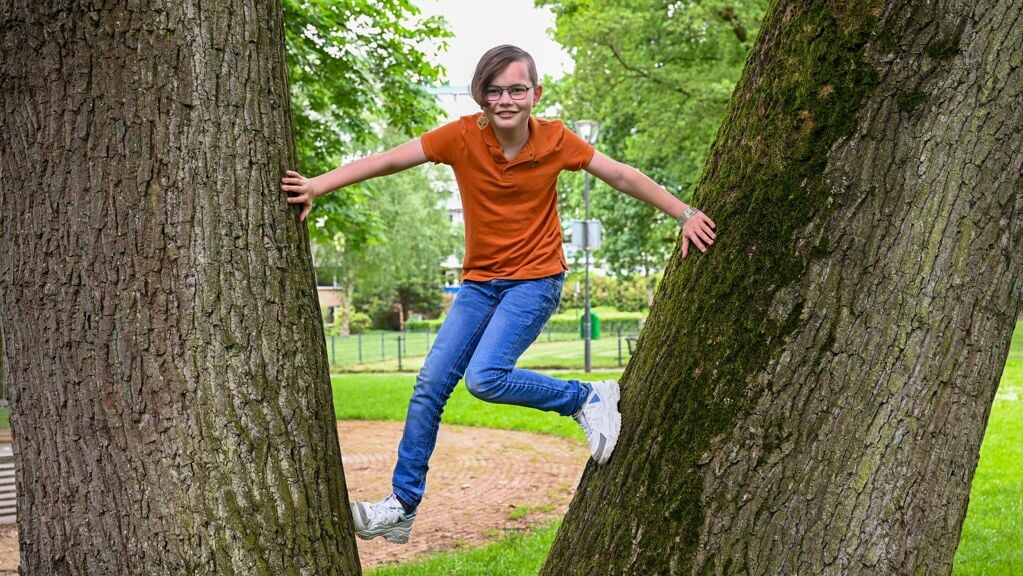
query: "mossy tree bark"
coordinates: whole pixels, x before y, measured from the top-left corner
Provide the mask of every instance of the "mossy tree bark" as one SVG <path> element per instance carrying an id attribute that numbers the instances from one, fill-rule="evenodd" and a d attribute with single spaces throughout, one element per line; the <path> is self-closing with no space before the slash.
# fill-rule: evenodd
<path id="1" fill-rule="evenodd" d="M 616 453 L 606 466 L 589 466 L 541 574 L 549 575 L 788 574 L 949 574 L 983 434 L 1020 306 L 1023 238 L 1023 9 L 1012 1 L 785 2 L 773 3 L 707 162 L 695 199 L 719 224 L 719 239 L 709 253 L 671 260 L 635 355 L 623 377 L 623 431 Z"/>
<path id="2" fill-rule="evenodd" d="M 350 522 L 307 236 L 279 189 L 279 178 L 294 161 L 281 5 L 275 1 L 101 3 L 11 0 L 0 3 L 2 109 L 0 124 L 0 247 L 0 306 L 16 453 L 22 575 L 181 574 L 358 574 L 358 559 Z"/>

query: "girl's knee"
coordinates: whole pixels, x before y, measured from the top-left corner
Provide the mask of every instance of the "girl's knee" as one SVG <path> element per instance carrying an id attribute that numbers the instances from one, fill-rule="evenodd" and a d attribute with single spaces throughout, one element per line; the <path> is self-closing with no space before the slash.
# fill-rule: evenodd
<path id="1" fill-rule="evenodd" d="M 475 397 L 484 401 L 493 402 L 500 398 L 503 394 L 508 371 L 489 367 L 481 368 L 476 368 L 470 367 L 465 374 L 465 381 L 467 390 Z"/>

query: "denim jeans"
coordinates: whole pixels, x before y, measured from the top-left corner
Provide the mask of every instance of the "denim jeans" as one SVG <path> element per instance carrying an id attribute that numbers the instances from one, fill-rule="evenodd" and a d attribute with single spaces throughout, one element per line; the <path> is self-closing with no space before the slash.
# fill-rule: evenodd
<path id="1" fill-rule="evenodd" d="M 559 303 L 564 274 L 532 280 L 508 280 L 496 279 L 484 282 L 464 281 L 417 378 L 409 406 L 392 481 L 394 493 L 407 504 L 417 506 L 422 499 L 429 460 L 434 449 L 443 409 L 454 387 L 464 374 L 467 390 L 478 398 L 490 402 L 525 406 L 570 416 L 581 408 L 591 389 L 591 385 L 575 381 L 564 381 L 529 371 L 514 368 L 517 359 L 534 341 Z"/>

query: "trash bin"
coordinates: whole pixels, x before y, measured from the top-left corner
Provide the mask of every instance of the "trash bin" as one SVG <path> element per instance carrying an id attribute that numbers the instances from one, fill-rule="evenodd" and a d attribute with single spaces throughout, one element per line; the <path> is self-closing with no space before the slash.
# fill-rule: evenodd
<path id="1" fill-rule="evenodd" d="M 590 312 L 591 324 L 591 339 L 600 339 L 601 335 L 600 318 L 592 311 Z M 580 322 L 579 333 L 581 338 L 585 338 L 585 314 L 580 316 L 579 321 Z"/>

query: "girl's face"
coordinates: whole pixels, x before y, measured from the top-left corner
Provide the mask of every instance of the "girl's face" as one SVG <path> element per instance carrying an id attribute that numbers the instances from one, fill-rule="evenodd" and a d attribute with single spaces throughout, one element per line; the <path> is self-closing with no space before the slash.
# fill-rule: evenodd
<path id="1" fill-rule="evenodd" d="M 492 90 L 496 95 L 497 89 L 504 88 L 496 102 L 487 100 L 487 105 L 484 109 L 484 114 L 496 130 L 507 131 L 516 131 L 526 125 L 532 109 L 539 101 L 542 93 L 542 86 L 533 84 L 530 79 L 527 65 L 521 61 L 514 61 L 493 79 L 489 85 L 484 88 L 485 93 Z M 508 89 L 521 86 L 529 87 L 523 99 L 519 100 L 514 99 Z"/>

